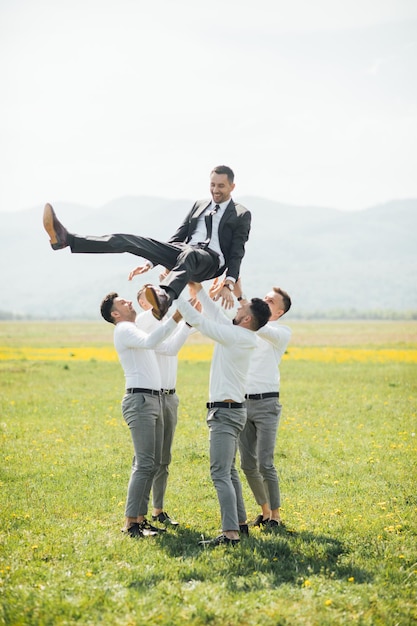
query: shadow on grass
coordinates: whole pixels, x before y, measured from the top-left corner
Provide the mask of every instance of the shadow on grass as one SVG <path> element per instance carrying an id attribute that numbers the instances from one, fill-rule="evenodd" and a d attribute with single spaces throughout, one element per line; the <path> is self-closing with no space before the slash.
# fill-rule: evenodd
<path id="1" fill-rule="evenodd" d="M 184 570 L 184 580 L 190 579 L 190 573 L 194 580 L 215 580 L 219 575 L 227 575 L 227 584 L 230 590 L 251 589 L 264 585 L 266 576 L 271 587 L 286 583 L 300 585 L 314 575 L 321 575 L 331 579 L 346 579 L 353 577 L 356 583 L 371 582 L 371 576 L 369 572 L 355 566 L 342 542 L 329 536 L 305 531 L 299 532 L 289 531 L 284 528 L 276 531 L 253 531 L 249 537 L 243 537 L 237 547 L 223 546 L 214 548 L 198 546 L 201 535 L 195 531 L 184 529 L 178 529 L 175 534 L 169 533 L 161 537 L 160 546 L 170 557 L 194 560 L 190 571 Z"/>

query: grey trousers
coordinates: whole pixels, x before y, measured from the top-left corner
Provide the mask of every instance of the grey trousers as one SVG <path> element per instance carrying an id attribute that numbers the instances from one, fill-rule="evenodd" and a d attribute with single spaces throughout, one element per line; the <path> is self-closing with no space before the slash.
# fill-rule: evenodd
<path id="1" fill-rule="evenodd" d="M 168 395 L 164 393 L 161 397 L 163 424 L 163 438 L 161 462 L 154 476 L 152 487 L 152 493 L 153 507 L 157 509 L 164 509 L 164 498 L 166 490 L 169 473 L 169 466 L 171 462 L 171 452 L 173 440 L 178 418 L 178 413 L 179 399 L 177 394 Z"/>
<path id="2" fill-rule="evenodd" d="M 235 462 L 239 435 L 243 429 L 246 419 L 246 409 L 213 408 L 208 411 L 207 418 L 210 440 L 210 471 L 212 480 L 216 490 L 220 506 L 222 527 L 223 531 L 239 530 L 239 523 L 246 522 L 246 512 L 243 499 L 240 479 L 235 466 Z"/>
<path id="3" fill-rule="evenodd" d="M 128 487 L 125 511 L 125 516 L 133 518 L 147 514 L 152 481 L 161 461 L 163 437 L 163 423 L 160 397 L 139 393 L 137 394 L 125 394 L 122 401 L 122 414 L 129 428 L 134 448 L 134 454 Z"/>
<path id="4" fill-rule="evenodd" d="M 186 244 L 181 242 L 172 244 L 140 236 L 119 233 L 105 236 L 90 236 L 84 237 L 72 234 L 68 237 L 72 253 L 88 253 L 92 254 L 115 253 L 130 253 L 144 258 L 150 261 L 155 265 L 159 264 L 171 270 L 170 274 L 161 282 L 161 286 L 171 289 L 177 297 L 190 281 L 201 282 L 222 274 L 223 268 L 219 268 L 219 258 L 217 254 L 199 247 Z"/>
<path id="5" fill-rule="evenodd" d="M 269 398 L 256 400 L 247 400 L 247 420 L 239 439 L 239 448 L 241 460 L 241 466 L 258 505 L 268 504 L 272 510 L 280 507 L 280 496 L 279 481 L 274 462 L 274 454 L 277 434 L 282 407 L 277 398 Z"/>

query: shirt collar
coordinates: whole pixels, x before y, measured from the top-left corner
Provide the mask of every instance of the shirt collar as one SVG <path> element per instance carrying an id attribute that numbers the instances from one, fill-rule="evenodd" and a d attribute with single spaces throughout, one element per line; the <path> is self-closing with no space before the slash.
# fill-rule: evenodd
<path id="1" fill-rule="evenodd" d="M 232 198 L 228 198 L 230 199 L 226 201 L 219 204 L 220 210 L 219 208 L 219 212 L 224 212 L 224 211 L 230 202 Z M 210 208 L 211 210 L 215 207 L 217 203 L 216 203 L 212 200 Z"/>

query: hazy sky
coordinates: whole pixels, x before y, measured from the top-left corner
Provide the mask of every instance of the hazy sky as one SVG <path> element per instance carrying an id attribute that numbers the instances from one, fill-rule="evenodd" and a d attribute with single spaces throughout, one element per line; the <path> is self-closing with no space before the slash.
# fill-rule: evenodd
<path id="1" fill-rule="evenodd" d="M 209 173 L 214 165 L 225 163 L 236 171 L 235 197 L 253 195 L 296 204 L 312 204 L 344 209 L 359 209 L 396 198 L 417 197 L 417 0 L 122 0 L 0 0 L 0 142 L 0 211 L 16 211 L 48 202 L 69 201 L 98 206 L 120 196 L 141 195 L 194 199 L 208 195 Z"/>

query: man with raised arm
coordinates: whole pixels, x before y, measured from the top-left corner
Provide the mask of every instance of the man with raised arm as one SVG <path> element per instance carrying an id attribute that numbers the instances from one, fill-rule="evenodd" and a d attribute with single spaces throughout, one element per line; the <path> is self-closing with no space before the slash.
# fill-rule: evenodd
<path id="1" fill-rule="evenodd" d="M 155 348 L 155 354 L 161 377 L 161 405 L 163 424 L 163 438 L 161 462 L 153 479 L 152 488 L 152 500 L 153 504 L 152 517 L 153 522 L 158 522 L 168 527 L 178 527 L 178 522 L 168 514 L 164 507 L 169 471 L 172 455 L 171 451 L 178 418 L 179 399 L 176 390 L 178 362 L 178 352 L 192 331 L 193 330 L 182 321 L 171 336 L 159 346 Z M 150 332 L 159 326 L 162 322 L 156 320 L 152 313 L 152 308 L 145 295 L 145 286 L 138 289 L 137 298 L 139 306 L 144 310 L 136 317 L 136 326 L 146 332 Z"/>
<path id="2" fill-rule="evenodd" d="M 176 327 L 181 315 L 177 312 L 157 328 L 148 334 L 138 328 L 135 323 L 136 313 L 131 301 L 119 297 L 117 293 L 111 292 L 101 302 L 101 314 L 106 321 L 114 325 L 114 344 L 125 375 L 126 387 L 122 403 L 122 413 L 131 433 L 134 450 L 134 456 L 128 488 L 125 512 L 125 524 L 123 531 L 128 535 L 136 538 L 157 534 L 158 529 L 150 524 L 146 518 L 151 487 L 154 476 L 160 465 L 163 441 L 163 424 L 161 406 L 161 377 L 154 350 Z"/>
<path id="3" fill-rule="evenodd" d="M 282 409 L 280 401 L 280 375 L 279 366 L 291 337 L 291 328 L 280 323 L 280 318 L 291 308 L 291 299 L 287 292 L 278 287 L 274 287 L 263 297 L 270 310 L 270 319 L 257 333 L 257 344 L 252 356 L 248 372 L 246 387 L 247 420 L 239 439 L 239 448 L 242 468 L 257 503 L 261 508 L 261 512 L 251 524 L 253 526 L 276 528 L 282 524 L 280 513 L 281 501 L 278 475 L 275 467 L 274 458 L 278 428 Z M 235 294 L 241 305 L 248 302 L 242 291 L 240 279 L 236 286 Z"/>
<path id="4" fill-rule="evenodd" d="M 207 420 L 210 436 L 210 474 L 216 490 L 221 510 L 222 533 L 213 539 L 199 542 L 203 545 L 217 546 L 222 544 L 235 545 L 239 543 L 239 530 L 247 530 L 246 519 L 239 477 L 234 465 L 237 448 L 238 437 L 246 421 L 245 390 L 247 372 L 251 356 L 256 346 L 256 331 L 267 323 L 270 313 L 267 303 L 256 297 L 240 306 L 232 322 L 210 298 L 200 284 L 193 284 L 193 288 L 202 306 L 204 315 L 200 313 L 181 297 L 177 300 L 177 308 L 187 323 L 215 341 L 215 346 L 210 371 L 209 395 Z"/>

